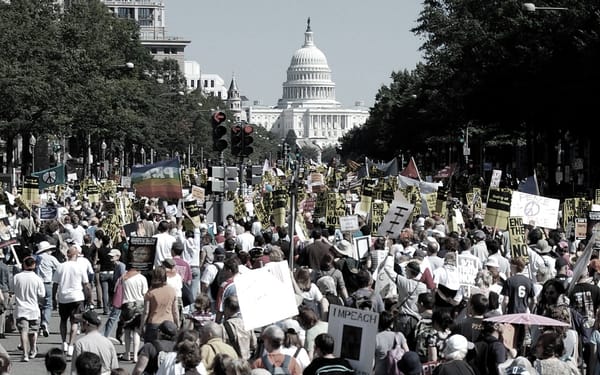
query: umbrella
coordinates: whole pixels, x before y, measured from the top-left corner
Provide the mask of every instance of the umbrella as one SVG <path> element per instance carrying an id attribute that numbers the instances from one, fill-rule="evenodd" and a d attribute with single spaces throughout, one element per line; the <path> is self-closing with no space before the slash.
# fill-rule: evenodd
<path id="1" fill-rule="evenodd" d="M 528 325 L 551 326 L 569 326 L 569 324 L 553 319 L 541 315 L 526 313 L 519 313 L 515 314 L 508 314 L 496 316 L 484 319 L 484 321 L 503 323 L 519 324 Z"/>

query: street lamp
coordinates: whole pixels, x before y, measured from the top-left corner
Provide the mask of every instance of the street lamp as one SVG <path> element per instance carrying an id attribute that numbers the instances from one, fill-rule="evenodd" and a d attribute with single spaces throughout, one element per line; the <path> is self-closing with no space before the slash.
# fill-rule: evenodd
<path id="1" fill-rule="evenodd" d="M 534 12 L 537 10 L 568 10 L 568 8 L 564 7 L 549 7 L 537 6 L 533 3 L 523 3 L 523 8 L 528 11 L 530 12 Z"/>
<path id="2" fill-rule="evenodd" d="M 34 135 L 32 133 L 29 140 L 30 150 L 30 152 L 32 156 L 32 172 L 35 172 L 35 148 L 37 141 Z"/>
<path id="3" fill-rule="evenodd" d="M 105 173 L 107 173 L 106 169 L 107 169 L 106 154 L 107 145 L 103 139 L 101 144 L 102 158 L 102 164 L 103 162 L 102 171 L 102 176 L 100 177 L 105 177 Z"/>
<path id="4" fill-rule="evenodd" d="M 140 152 L 142 159 L 142 164 L 145 165 L 146 163 L 145 150 L 142 145 Z"/>

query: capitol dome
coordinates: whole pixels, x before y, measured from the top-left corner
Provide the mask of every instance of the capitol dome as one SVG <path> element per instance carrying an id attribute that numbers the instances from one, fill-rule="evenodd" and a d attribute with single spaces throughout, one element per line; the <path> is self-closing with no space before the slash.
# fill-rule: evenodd
<path id="1" fill-rule="evenodd" d="M 305 41 L 303 46 L 294 53 L 291 59 L 290 65 L 287 70 L 287 79 L 283 86 L 283 93 L 282 97 L 278 102 L 277 108 L 304 107 L 324 108 L 341 107 L 340 103 L 335 100 L 335 84 L 331 78 L 331 72 L 325 54 L 318 48 L 314 44 L 309 18 L 307 24 L 307 28 L 305 32 Z"/>

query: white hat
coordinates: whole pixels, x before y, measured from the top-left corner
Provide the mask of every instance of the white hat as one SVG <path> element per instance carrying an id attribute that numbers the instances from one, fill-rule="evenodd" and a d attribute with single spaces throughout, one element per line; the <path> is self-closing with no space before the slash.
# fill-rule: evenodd
<path id="1" fill-rule="evenodd" d="M 450 354 L 458 351 L 462 351 L 466 354 L 468 350 L 474 348 L 473 343 L 470 343 L 465 336 L 456 334 L 449 337 L 446 341 L 444 351 L 445 354 Z"/>
<path id="2" fill-rule="evenodd" d="M 113 249 L 109 251 L 108 256 L 112 257 L 117 256 L 120 258 L 121 254 L 121 252 L 117 249 Z"/>
<path id="3" fill-rule="evenodd" d="M 56 246 L 52 245 L 47 241 L 41 241 L 38 245 L 38 250 L 36 251 L 36 255 L 38 255 L 44 252 L 51 250 L 56 249 Z"/>
<path id="4" fill-rule="evenodd" d="M 499 268 L 500 266 L 497 260 L 498 259 L 492 258 L 488 258 L 488 259 L 485 265 L 486 266 Z"/>
<path id="5" fill-rule="evenodd" d="M 346 240 L 342 240 L 334 245 L 336 252 L 342 255 L 349 257 L 353 257 L 355 256 L 354 252 L 354 248 L 353 244 Z"/>

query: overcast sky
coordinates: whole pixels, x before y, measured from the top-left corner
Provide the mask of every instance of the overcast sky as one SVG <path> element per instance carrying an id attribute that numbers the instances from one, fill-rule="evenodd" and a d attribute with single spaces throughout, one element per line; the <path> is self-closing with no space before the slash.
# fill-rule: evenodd
<path id="1" fill-rule="evenodd" d="M 182 37 L 192 41 L 186 50 L 186 59 L 199 62 L 202 72 L 219 74 L 228 85 L 234 72 L 240 91 L 252 101 L 259 100 L 266 105 L 275 105 L 282 94 L 282 84 L 286 79 L 286 71 L 293 53 L 303 45 L 307 18 L 310 17 L 315 45 L 326 55 L 336 87 L 336 98 L 346 107 L 352 107 L 355 101 L 362 100 L 368 107 L 373 104 L 376 93 L 382 84 L 389 84 L 391 71 L 412 70 L 421 58 L 419 50 L 422 41 L 409 31 L 415 26 L 422 4 L 416 0 L 254 0 L 205 1 L 195 0 L 165 0 L 168 35 Z"/>

